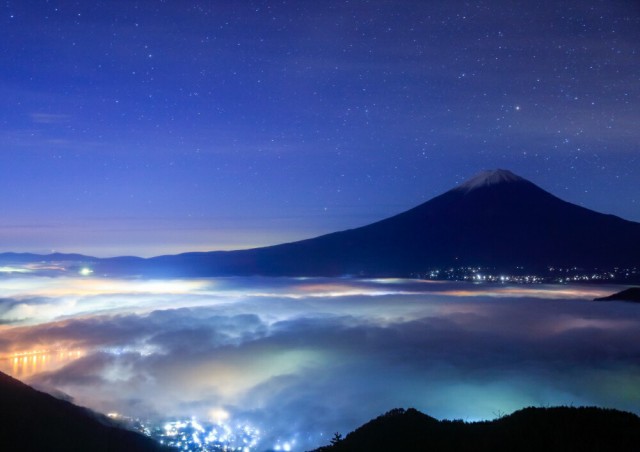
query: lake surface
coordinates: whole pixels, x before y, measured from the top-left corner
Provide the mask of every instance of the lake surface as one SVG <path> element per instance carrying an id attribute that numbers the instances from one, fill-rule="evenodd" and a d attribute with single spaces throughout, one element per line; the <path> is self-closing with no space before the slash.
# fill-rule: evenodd
<path id="1" fill-rule="evenodd" d="M 414 407 L 437 418 L 473 420 L 491 419 L 526 406 L 569 405 L 595 405 L 640 412 L 640 305 L 620 302 L 596 303 L 588 300 L 621 290 L 615 286 L 588 286 L 498 285 L 389 279 L 367 280 L 312 278 L 228 278 L 165 280 L 112 279 L 88 277 L 52 277 L 8 274 L 0 277 L 0 369 L 37 387 L 70 395 L 76 403 L 107 413 L 114 413 L 163 425 L 166 421 L 193 418 L 229 429 L 251 429 L 251 441 L 244 443 L 248 450 L 304 450 L 327 443 L 336 431 L 344 434 L 372 418 L 396 407 Z M 230 444 L 242 435 L 229 436 Z"/>

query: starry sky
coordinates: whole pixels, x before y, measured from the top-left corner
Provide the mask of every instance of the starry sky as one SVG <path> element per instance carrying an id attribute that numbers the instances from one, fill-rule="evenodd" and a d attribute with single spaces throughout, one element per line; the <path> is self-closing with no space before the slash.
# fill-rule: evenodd
<path id="1" fill-rule="evenodd" d="M 133 254 L 145 256 L 194 250 L 232 249 L 280 243 L 367 224 L 420 204 L 487 168 L 507 168 L 572 203 L 640 222 L 640 3 L 633 1 L 381 1 L 130 1 L 10 0 L 0 2 L 0 176 L 0 251 L 77 252 L 99 256 Z"/>

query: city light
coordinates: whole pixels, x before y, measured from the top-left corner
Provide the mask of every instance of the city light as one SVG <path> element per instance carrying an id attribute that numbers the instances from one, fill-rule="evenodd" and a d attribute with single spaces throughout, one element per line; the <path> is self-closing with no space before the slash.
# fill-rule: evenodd
<path id="1" fill-rule="evenodd" d="M 466 266 L 441 269 L 436 268 L 417 274 L 410 275 L 415 278 L 430 280 L 471 281 L 477 283 L 488 282 L 492 283 L 535 284 L 565 284 L 575 282 L 609 282 L 622 283 L 630 281 L 636 281 L 640 275 L 640 269 L 635 267 L 627 268 L 607 268 L 597 269 L 573 267 L 560 267 L 550 266 L 543 270 L 526 272 L 520 267 L 513 268 L 511 274 L 493 268 Z"/>
<path id="2" fill-rule="evenodd" d="M 4 371 L 17 378 L 23 378 L 43 372 L 59 368 L 69 362 L 85 356 L 86 351 L 78 349 L 34 349 L 15 352 L 4 356 L 0 356 L 0 370 Z"/>
<path id="3" fill-rule="evenodd" d="M 261 438 L 259 429 L 246 423 L 236 422 L 199 421 L 196 417 L 176 419 L 159 424 L 152 421 L 135 420 L 117 415 L 118 419 L 129 423 L 131 427 L 165 445 L 176 448 L 181 451 L 190 452 L 250 452 L 255 450 Z M 230 415 L 225 412 L 227 420 Z M 291 450 L 290 444 L 287 449 L 280 450 Z"/>

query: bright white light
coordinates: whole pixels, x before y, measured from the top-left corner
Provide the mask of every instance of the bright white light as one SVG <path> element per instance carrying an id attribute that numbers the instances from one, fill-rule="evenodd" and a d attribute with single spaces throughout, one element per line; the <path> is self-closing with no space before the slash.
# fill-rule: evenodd
<path id="1" fill-rule="evenodd" d="M 80 269 L 79 274 L 83 276 L 88 276 L 92 274 L 93 272 L 93 270 L 87 267 L 84 267 Z"/>
<path id="2" fill-rule="evenodd" d="M 138 430 L 165 444 L 184 450 L 200 451 L 209 450 L 229 450 L 247 452 L 257 445 L 260 438 L 256 429 L 239 424 L 234 429 L 228 425 L 222 425 L 209 422 L 197 422 L 195 415 L 188 419 L 180 419 L 165 423 L 163 432 L 156 427 L 142 423 Z M 209 449 L 207 445 L 213 442 L 219 443 L 214 449 Z M 224 430 L 220 435 L 219 429 Z"/>
<path id="3" fill-rule="evenodd" d="M 193 428 L 200 432 L 204 432 L 204 429 L 200 423 L 194 418 L 192 421 L 192 424 Z"/>
<path id="4" fill-rule="evenodd" d="M 0 266 L 0 273 L 27 273 L 31 272 L 31 270 L 26 268 L 19 267 L 5 266 Z"/>
<path id="5" fill-rule="evenodd" d="M 221 424 L 229 418 L 230 414 L 225 410 L 221 408 L 218 408 L 214 409 L 210 412 L 211 418 L 219 424 Z"/>

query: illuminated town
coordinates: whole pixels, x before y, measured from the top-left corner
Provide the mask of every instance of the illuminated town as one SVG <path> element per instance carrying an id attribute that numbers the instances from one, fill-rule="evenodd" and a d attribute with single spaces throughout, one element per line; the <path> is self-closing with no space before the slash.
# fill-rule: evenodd
<path id="1" fill-rule="evenodd" d="M 107 416 L 130 429 L 140 432 L 163 444 L 185 452 L 246 452 L 255 451 L 261 439 L 261 431 L 248 423 L 231 421 L 229 412 L 222 409 L 211 410 L 210 420 L 205 421 L 199 420 L 195 417 L 177 419 L 177 417 L 168 421 L 152 421 L 133 418 L 116 413 L 108 413 Z M 47 349 L 43 348 L 19 351 L 0 357 L 0 367 L 14 376 L 22 378 L 61 367 L 69 362 L 86 356 L 87 351 L 78 349 Z M 270 446 L 270 450 L 286 452 L 293 450 L 295 439 L 279 441 Z M 109 348 L 108 352 L 119 354 Z"/>
<path id="2" fill-rule="evenodd" d="M 9 355 L 0 357 L 0 369 L 8 373 L 17 378 L 24 378 L 45 371 L 49 371 L 61 367 L 71 361 L 85 356 L 86 351 L 77 349 L 36 349 L 32 350 L 22 351 L 15 352 Z"/>
<path id="3" fill-rule="evenodd" d="M 132 429 L 140 432 L 154 439 L 160 443 L 185 452 L 248 452 L 255 451 L 261 440 L 261 431 L 247 423 L 233 422 L 229 419 L 229 414 L 223 410 L 216 410 L 211 414 L 215 420 L 201 421 L 194 417 L 161 422 L 146 421 L 139 419 L 134 419 L 115 413 L 109 413 L 108 416 Z M 295 439 L 286 441 L 280 441 L 271 446 L 271 450 L 286 452 L 292 451 L 295 445 Z"/>
<path id="4" fill-rule="evenodd" d="M 587 269 L 576 267 L 559 267 L 549 266 L 545 271 L 529 272 L 520 266 L 511 272 L 501 272 L 491 267 L 469 267 L 454 267 L 443 269 L 430 269 L 423 273 L 413 274 L 411 276 L 418 279 L 459 281 L 468 281 L 478 283 L 486 282 L 497 283 L 522 284 L 536 284 L 540 283 L 553 284 L 562 284 L 582 282 L 634 283 L 640 281 L 640 269 L 636 267 L 626 268 L 617 267 L 610 269 Z"/>

